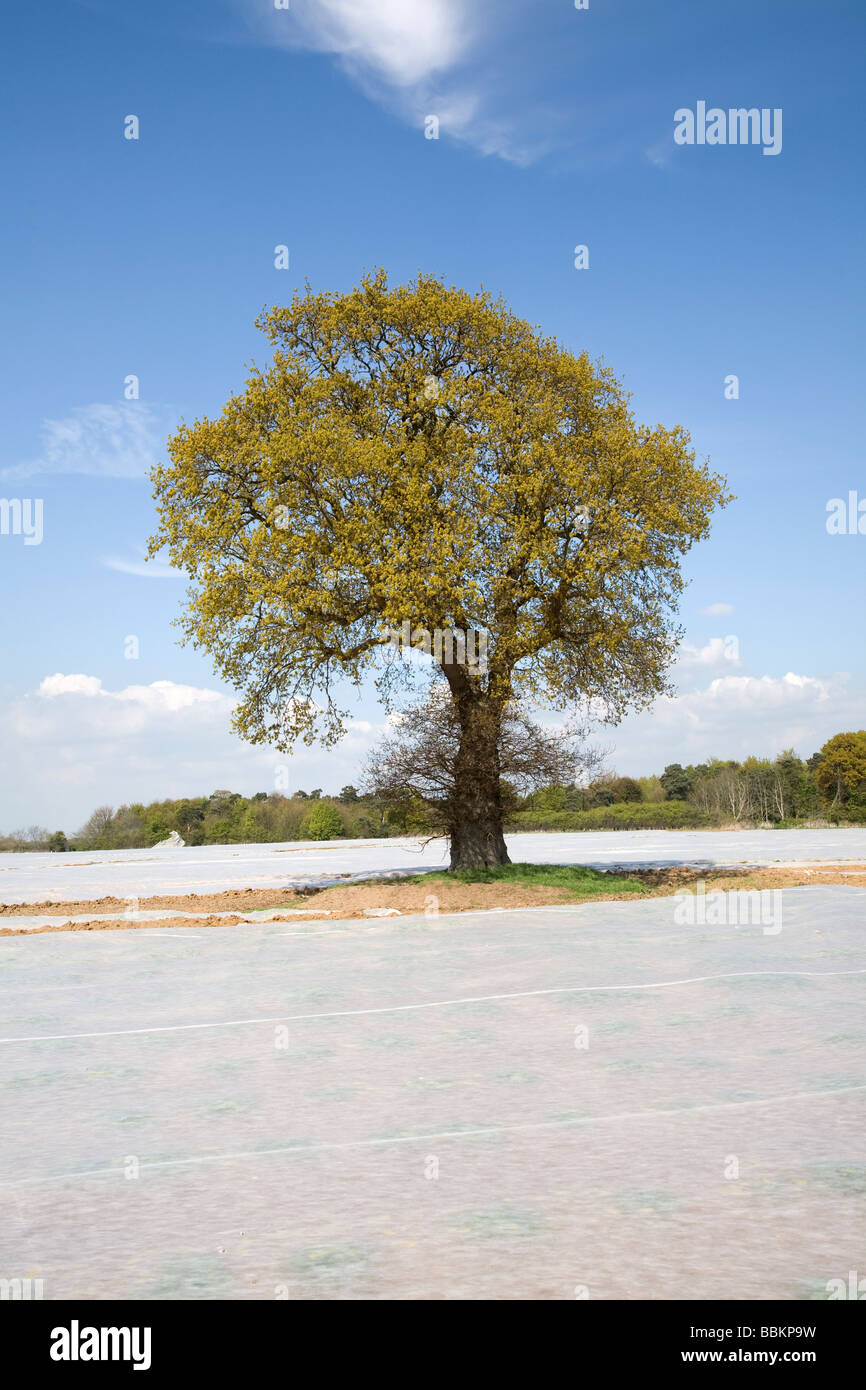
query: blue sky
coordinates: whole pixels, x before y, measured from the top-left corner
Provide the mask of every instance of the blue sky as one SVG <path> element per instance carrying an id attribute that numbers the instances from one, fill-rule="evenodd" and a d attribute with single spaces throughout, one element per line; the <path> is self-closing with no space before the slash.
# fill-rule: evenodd
<path id="1" fill-rule="evenodd" d="M 264 0 L 188 0 L 119 7 L 113 0 L 59 0 L 8 15 L 1 95 L 5 216 L 0 234 L 4 283 L 2 497 L 43 500 L 42 544 L 0 534 L 3 604 L 2 746 L 11 770 L 0 824 L 75 828 L 96 804 L 212 791 L 269 789 L 285 756 L 245 747 L 227 731 L 231 700 L 202 654 L 175 644 L 184 581 L 138 571 L 154 515 L 146 473 L 178 420 L 216 412 L 266 347 L 253 319 L 309 279 L 314 288 L 349 288 L 365 269 L 384 264 L 395 283 L 425 269 L 471 289 L 483 284 L 569 347 L 603 357 L 629 387 L 639 419 L 687 426 L 699 453 L 727 475 L 737 499 L 686 562 L 685 647 L 675 675 L 679 696 L 603 735 L 619 772 L 650 773 L 669 761 L 776 751 L 792 742 L 806 756 L 836 730 L 862 726 L 866 676 L 862 630 L 866 535 L 827 535 L 826 502 L 866 488 L 862 449 L 864 124 L 859 93 L 866 11 L 856 2 L 697 5 L 691 0 L 593 0 L 581 12 L 568 0 L 293 0 L 287 12 Z M 676 145 L 673 113 L 698 105 L 782 109 L 782 152 L 767 156 L 760 145 Z M 339 789 L 380 729 L 384 715 L 365 697 L 346 744 L 332 753 L 304 750 L 291 761 L 290 784 Z M 289 245 L 290 269 L 274 269 L 275 245 Z M 589 246 L 589 269 L 574 269 L 576 245 Z M 139 400 L 123 399 L 128 375 L 140 378 Z M 124 119 L 139 117 L 139 139 L 124 139 Z M 739 399 L 725 399 L 725 377 L 739 377 Z M 424 138 L 428 115 L 439 116 L 439 139 Z"/>

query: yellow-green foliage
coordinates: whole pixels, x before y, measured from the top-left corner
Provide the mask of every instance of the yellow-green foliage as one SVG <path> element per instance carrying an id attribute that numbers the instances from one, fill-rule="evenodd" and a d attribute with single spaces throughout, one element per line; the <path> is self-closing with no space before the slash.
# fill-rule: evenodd
<path id="1" fill-rule="evenodd" d="M 656 803 L 665 800 L 665 792 L 657 775 L 653 775 L 648 777 L 639 777 L 636 780 L 641 789 L 642 799 L 645 802 Z"/>
<path id="2" fill-rule="evenodd" d="M 599 697 L 613 719 L 629 706 L 646 707 L 662 690 L 679 634 L 670 619 L 682 587 L 679 557 L 708 532 L 711 512 L 727 499 L 722 480 L 696 462 L 684 429 L 638 426 L 611 370 L 548 339 L 485 293 L 473 295 L 426 275 L 394 289 L 380 270 L 347 294 L 310 292 L 264 314 L 260 324 L 274 350 L 271 364 L 251 371 L 244 390 L 228 401 L 220 417 L 183 425 L 169 442 L 170 463 L 153 474 L 161 522 L 151 550 L 163 545 L 194 583 L 182 628 L 242 694 L 235 725 L 246 738 L 288 748 L 298 737 L 333 742 L 341 735 L 343 714 L 332 693 L 337 680 L 358 684 L 375 665 L 382 694 L 406 667 L 376 661 L 383 630 L 409 619 L 415 628 L 489 631 L 489 668 L 475 679 L 475 697 L 500 701 L 515 691 L 561 709 L 577 698 Z"/>
<path id="3" fill-rule="evenodd" d="M 816 783 L 827 804 L 852 802 L 856 805 L 866 805 L 866 730 L 838 733 L 826 743 L 820 751 L 821 760 L 816 771 Z"/>

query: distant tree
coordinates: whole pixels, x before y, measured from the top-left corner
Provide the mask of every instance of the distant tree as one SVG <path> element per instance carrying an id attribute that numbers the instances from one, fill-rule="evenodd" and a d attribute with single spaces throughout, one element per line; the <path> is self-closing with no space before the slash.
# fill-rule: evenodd
<path id="1" fill-rule="evenodd" d="M 665 799 L 664 789 L 658 776 L 636 778 L 641 791 L 643 801 L 649 803 L 658 803 Z"/>
<path id="2" fill-rule="evenodd" d="M 143 846 L 149 843 L 145 823 L 145 809 L 140 803 L 128 806 L 121 806 L 116 812 L 109 831 L 111 846 L 119 848 L 129 848 Z"/>
<path id="3" fill-rule="evenodd" d="M 561 785 L 544 786 L 531 794 L 528 798 L 527 804 L 530 809 L 545 811 L 559 811 L 567 808 L 568 800 L 568 787 Z"/>
<path id="4" fill-rule="evenodd" d="M 68 842 L 65 834 L 62 830 L 58 830 L 51 835 L 47 842 L 48 851 L 61 852 L 69 851 L 71 847 Z"/>
<path id="5" fill-rule="evenodd" d="M 565 809 L 571 811 L 586 809 L 590 802 L 588 788 L 573 782 L 566 788 Z"/>
<path id="6" fill-rule="evenodd" d="M 197 828 L 204 821 L 206 803 L 203 797 L 196 799 L 182 799 L 173 803 L 165 803 L 164 808 L 165 820 L 170 824 L 170 828 L 177 829 L 182 836 L 188 840 L 195 837 Z M 222 806 L 222 802 L 214 803 L 211 797 L 212 809 Z"/>
<path id="7" fill-rule="evenodd" d="M 663 773 L 659 779 L 667 800 L 683 800 L 687 799 L 694 783 L 695 778 L 677 762 L 666 766 Z"/>
<path id="8" fill-rule="evenodd" d="M 301 822 L 301 838 L 318 841 L 335 839 L 344 836 L 345 831 L 342 819 L 334 806 L 327 802 L 319 801 L 307 814 Z"/>
<path id="9" fill-rule="evenodd" d="M 239 793 L 224 789 L 219 789 L 214 791 L 207 800 L 206 807 L 208 813 L 216 812 L 224 810 L 226 806 L 235 801 L 242 799 Z"/>
<path id="10" fill-rule="evenodd" d="M 778 755 L 773 765 L 772 778 L 774 819 L 782 820 L 794 815 L 807 813 L 813 809 L 811 791 L 814 795 L 814 787 L 808 774 L 805 765 L 793 749 L 787 749 Z"/>
<path id="11" fill-rule="evenodd" d="M 586 804 L 589 808 L 612 805 L 620 799 L 618 794 L 617 783 L 621 780 L 613 773 L 608 772 L 594 779 L 586 789 Z"/>
<path id="12" fill-rule="evenodd" d="M 866 731 L 861 730 L 856 732 L 851 731 L 838 734 L 825 743 L 820 751 L 821 759 L 815 773 L 815 780 L 825 802 L 830 805 L 843 805 L 853 798 L 858 801 L 866 788 Z"/>
<path id="13" fill-rule="evenodd" d="M 618 803 L 639 802 L 643 799 L 642 790 L 639 782 L 632 778 L 626 776 L 614 778 L 612 785 L 612 789 L 614 793 L 614 801 Z"/>
<path id="14" fill-rule="evenodd" d="M 149 844 L 153 845 L 168 837 L 172 828 L 167 817 L 160 810 L 146 818 L 146 828 Z"/>
<path id="15" fill-rule="evenodd" d="M 752 788 L 747 777 L 740 772 L 739 766 L 736 762 L 733 766 L 727 765 L 712 773 L 711 779 L 718 794 L 720 806 L 731 820 L 736 823 L 755 815 L 755 806 Z M 764 815 L 759 812 L 759 818 L 763 821 Z"/>
<path id="16" fill-rule="evenodd" d="M 309 796 L 309 800 L 319 800 L 322 795 L 322 788 L 317 788 L 310 791 Z"/>
<path id="17" fill-rule="evenodd" d="M 255 802 L 265 801 L 268 799 L 269 793 L 260 791 L 255 794 L 252 798 L 252 801 Z"/>
<path id="18" fill-rule="evenodd" d="M 114 815 L 114 809 L 109 805 L 103 805 L 96 808 L 76 837 L 86 843 L 97 842 L 104 839 L 111 826 Z"/>
<path id="19" fill-rule="evenodd" d="M 339 796 L 339 800 L 344 803 L 349 804 L 357 803 L 360 799 L 358 791 L 355 786 L 350 784 L 342 788 Z"/>

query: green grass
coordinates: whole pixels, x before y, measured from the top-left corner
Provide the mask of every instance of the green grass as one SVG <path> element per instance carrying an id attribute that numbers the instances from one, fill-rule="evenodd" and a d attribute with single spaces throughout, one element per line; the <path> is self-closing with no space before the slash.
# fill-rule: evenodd
<path id="1" fill-rule="evenodd" d="M 439 871 L 400 880 L 405 883 L 431 884 L 440 881 L 470 884 L 497 883 L 510 883 L 522 886 L 552 887 L 565 890 L 568 894 L 577 897 L 625 892 L 641 895 L 648 891 L 640 881 L 580 866 L 543 865 L 531 863 L 517 863 L 487 869 L 448 871 Z"/>

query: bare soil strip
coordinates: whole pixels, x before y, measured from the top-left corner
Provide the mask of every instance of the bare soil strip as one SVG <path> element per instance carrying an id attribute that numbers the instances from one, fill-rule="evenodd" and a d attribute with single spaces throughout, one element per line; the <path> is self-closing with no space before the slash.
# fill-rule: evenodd
<path id="1" fill-rule="evenodd" d="M 111 897 L 71 902 L 48 902 L 0 906 L 0 915 L 12 920 L 0 930 L 0 936 L 25 935 L 64 931 L 187 928 L 246 925 L 245 913 L 273 909 L 293 909 L 293 915 L 282 922 L 366 918 L 387 914 L 412 915 L 434 909 L 443 914 L 488 910 L 642 899 L 667 896 L 701 882 L 711 891 L 764 890 L 826 884 L 866 887 L 866 864 L 845 863 L 745 868 L 720 867 L 708 869 L 681 867 L 611 871 L 617 875 L 638 881 L 646 890 L 640 894 L 625 892 L 577 894 L 555 887 L 501 883 L 468 884 L 432 879 L 428 882 L 376 881 L 330 887 L 310 893 L 251 889 L 212 894 L 150 897 L 134 900 L 137 909 L 230 914 L 226 916 L 178 917 L 136 920 L 126 917 L 92 920 L 88 914 L 128 911 L 131 900 Z M 14 916 L 67 915 L 75 919 L 63 924 L 28 928 L 15 928 Z"/>
<path id="2" fill-rule="evenodd" d="M 140 910 L 199 911 L 226 911 L 239 910 L 245 912 L 265 907 L 288 907 L 304 904 L 308 896 L 292 890 L 272 889 L 245 889 L 206 894 L 166 895 L 121 898 L 112 896 L 96 899 L 59 902 L 47 901 L 0 906 L 0 916 L 15 915 L 52 915 L 67 914 L 74 916 L 96 912 L 103 913 L 115 911 L 125 914 L 133 905 Z"/>

